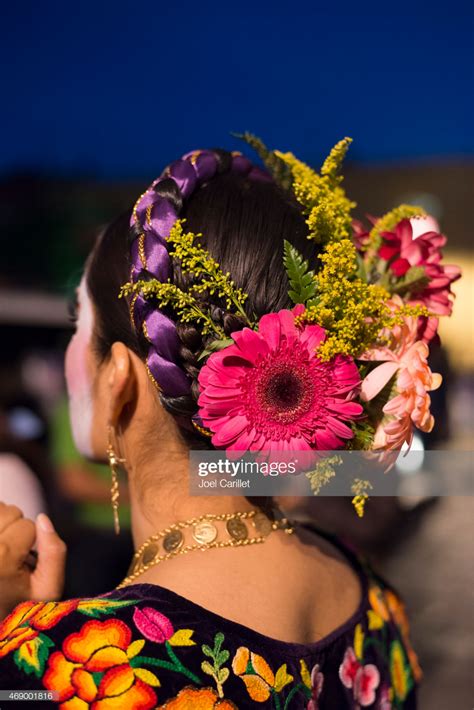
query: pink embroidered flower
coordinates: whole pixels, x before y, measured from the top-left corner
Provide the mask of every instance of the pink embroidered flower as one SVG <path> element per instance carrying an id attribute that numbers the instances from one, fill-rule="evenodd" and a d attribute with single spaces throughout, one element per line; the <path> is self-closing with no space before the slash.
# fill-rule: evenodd
<path id="1" fill-rule="evenodd" d="M 460 277 L 461 273 L 459 268 L 453 265 L 441 265 L 442 255 L 441 248 L 446 244 L 446 237 L 437 231 L 437 223 L 431 218 L 414 218 L 402 220 L 392 232 L 382 232 L 383 243 L 379 250 L 379 256 L 389 262 L 389 268 L 396 277 L 403 277 L 411 267 L 416 266 L 423 267 L 428 283 L 420 286 L 409 294 L 408 302 L 423 304 L 433 313 L 440 315 L 450 315 L 452 310 L 452 299 L 451 284 Z M 430 322 L 430 329 L 426 334 L 430 334 L 434 327 L 434 323 Z"/>
<path id="2" fill-rule="evenodd" d="M 165 616 L 151 607 L 145 607 L 142 609 L 136 608 L 133 615 L 133 619 L 136 626 L 146 639 L 158 643 L 163 643 L 171 638 L 174 634 L 174 630 L 171 621 Z"/>
<path id="3" fill-rule="evenodd" d="M 361 356 L 360 360 L 380 362 L 361 383 L 361 400 L 370 401 L 381 391 L 393 376 L 397 375 L 395 388 L 398 394 L 385 404 L 383 411 L 391 419 L 383 421 L 376 432 L 373 448 L 397 449 L 405 442 L 410 445 L 412 438 L 412 424 L 426 432 L 432 431 L 434 419 L 430 412 L 430 397 L 428 392 L 436 389 L 440 386 L 442 379 L 441 375 L 430 370 L 427 360 L 429 352 L 427 344 L 417 339 L 417 317 L 404 317 L 402 325 L 395 326 L 390 330 L 386 329 L 381 335 L 389 339 L 388 345 L 369 349 Z M 403 304 L 399 296 L 395 296 L 388 302 L 391 309 L 396 310 Z"/>
<path id="4" fill-rule="evenodd" d="M 390 697 L 390 688 L 387 686 L 383 686 L 380 691 L 380 694 L 377 706 L 377 710 L 392 710 L 392 703 Z"/>
<path id="5" fill-rule="evenodd" d="M 305 311 L 302 305 L 292 309 L 264 315 L 259 321 L 258 332 L 247 328 L 232 334 L 234 344 L 210 356 L 199 374 L 200 395 L 198 401 L 202 422 L 213 432 L 212 443 L 216 446 L 238 451 L 275 451 L 339 449 L 354 434 L 347 423 L 362 415 L 362 406 L 352 401 L 357 394 L 360 378 L 357 367 L 352 358 L 338 355 L 328 362 L 321 361 L 315 351 L 326 336 L 325 330 L 317 325 L 295 326 L 295 316 Z"/>
<path id="6" fill-rule="evenodd" d="M 320 667 L 319 664 L 315 664 L 312 669 L 311 674 L 311 690 L 312 696 L 307 705 L 307 710 L 318 710 L 318 699 L 322 691 L 324 682 L 324 677 L 323 673 L 319 671 Z"/>
<path id="7" fill-rule="evenodd" d="M 349 646 L 345 653 L 343 661 L 339 669 L 339 677 L 344 686 L 353 690 L 354 699 L 363 707 L 370 705 L 375 701 L 375 692 L 380 682 L 380 674 L 376 666 L 372 664 L 363 665 L 357 658 L 353 648 Z"/>

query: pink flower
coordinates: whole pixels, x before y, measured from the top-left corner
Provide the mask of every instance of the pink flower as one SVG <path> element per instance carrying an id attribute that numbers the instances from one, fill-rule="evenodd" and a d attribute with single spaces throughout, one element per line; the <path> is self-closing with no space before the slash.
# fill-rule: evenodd
<path id="1" fill-rule="evenodd" d="M 364 224 L 361 221 L 354 219 L 352 223 L 353 234 L 352 239 L 357 249 L 360 251 L 367 245 L 369 237 L 369 230 L 365 228 Z"/>
<path id="2" fill-rule="evenodd" d="M 217 447 L 238 451 L 260 451 L 325 450 L 338 449 L 353 436 L 352 429 L 344 422 L 353 420 L 362 414 L 362 406 L 354 401 L 361 380 L 353 358 L 338 355 L 328 362 L 321 361 L 315 352 L 326 336 L 325 330 L 317 325 L 295 326 L 295 317 L 305 311 L 302 305 L 292 309 L 264 315 L 259 321 L 258 332 L 247 328 L 232 334 L 234 344 L 210 356 L 199 374 L 200 395 L 198 401 L 202 422 L 213 432 L 212 443 Z"/>
<path id="3" fill-rule="evenodd" d="M 165 616 L 151 607 L 145 607 L 142 609 L 136 608 L 133 615 L 133 619 L 136 626 L 146 639 L 158 643 L 163 643 L 171 638 L 174 634 L 174 630 L 171 621 Z"/>
<path id="4" fill-rule="evenodd" d="M 379 250 L 379 256 L 389 262 L 389 268 L 396 277 L 402 278 L 412 266 L 422 267 L 428 280 L 427 284 L 422 284 L 409 293 L 408 302 L 426 305 L 430 312 L 440 315 L 450 315 L 452 310 L 452 299 L 451 284 L 460 277 L 461 273 L 458 267 L 451 265 L 441 265 L 442 255 L 441 248 L 446 244 L 446 237 L 437 231 L 437 223 L 431 218 L 414 218 L 402 220 L 392 232 L 382 232 L 383 243 Z M 431 322 L 424 338 L 432 334 L 435 324 Z"/>
<path id="5" fill-rule="evenodd" d="M 354 699 L 363 707 L 370 705 L 375 701 L 375 692 L 380 682 L 380 675 L 376 666 L 372 664 L 363 665 L 357 658 L 353 648 L 349 646 L 345 653 L 343 661 L 339 669 L 339 677 L 344 686 L 350 689 L 353 688 Z"/>
<path id="6" fill-rule="evenodd" d="M 380 691 L 380 694 L 377 706 L 377 710 L 392 710 L 392 704 L 390 698 L 390 690 L 388 686 L 383 686 Z"/>
<path id="7" fill-rule="evenodd" d="M 412 423 L 424 432 L 432 431 L 434 419 L 430 412 L 430 399 L 428 392 L 436 389 L 440 386 L 442 379 L 441 375 L 430 370 L 427 361 L 429 350 L 427 344 L 417 339 L 417 317 L 404 317 L 403 324 L 384 331 L 382 335 L 390 340 L 388 345 L 369 349 L 361 356 L 360 360 L 375 361 L 381 363 L 371 371 L 363 381 L 361 387 L 361 400 L 370 401 L 384 388 L 393 376 L 397 375 L 395 387 L 397 394 L 387 402 L 383 408 L 383 413 L 390 418 L 382 422 L 375 434 L 374 448 L 397 449 L 404 443 L 410 444 L 412 439 Z M 399 296 L 394 296 L 388 303 L 392 310 L 396 310 L 403 304 Z"/>
<path id="8" fill-rule="evenodd" d="M 312 669 L 311 674 L 311 688 L 312 696 L 307 705 L 306 710 L 318 710 L 318 699 L 322 691 L 324 680 L 324 676 L 322 672 L 320 672 L 320 668 L 319 664 L 315 664 Z"/>

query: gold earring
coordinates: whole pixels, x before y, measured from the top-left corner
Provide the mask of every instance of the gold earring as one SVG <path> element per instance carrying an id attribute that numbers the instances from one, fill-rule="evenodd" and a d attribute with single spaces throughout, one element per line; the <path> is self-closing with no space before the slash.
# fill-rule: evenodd
<path id="1" fill-rule="evenodd" d="M 119 491 L 118 466 L 126 462 L 125 458 L 120 458 L 115 452 L 112 441 L 113 435 L 113 426 L 108 426 L 108 442 L 107 453 L 112 480 L 111 491 L 111 499 L 114 521 L 115 534 L 119 534 L 120 530 L 119 513 Z"/>

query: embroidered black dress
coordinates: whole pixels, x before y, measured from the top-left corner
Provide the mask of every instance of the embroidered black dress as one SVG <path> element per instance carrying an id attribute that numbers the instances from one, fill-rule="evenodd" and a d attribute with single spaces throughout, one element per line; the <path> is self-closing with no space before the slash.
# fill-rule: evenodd
<path id="1" fill-rule="evenodd" d="M 366 707 L 381 710 L 416 708 L 416 686 L 421 677 L 421 671 L 409 639 L 407 616 L 399 596 L 355 556 L 330 536 L 331 542 L 343 550 L 359 576 L 363 591 L 359 608 L 345 623 L 321 640 L 310 644 L 289 643 L 276 640 L 215 614 L 169 590 L 153 584 L 135 584 L 99 597 L 46 603 L 23 602 L 0 624 L 0 688 L 17 691 L 15 699 L 32 700 L 32 693 L 55 692 L 55 702 L 42 703 L 36 707 L 59 707 L 65 710 L 147 710 L 153 708 L 192 710 L 255 708 L 326 710 L 346 710 Z"/>

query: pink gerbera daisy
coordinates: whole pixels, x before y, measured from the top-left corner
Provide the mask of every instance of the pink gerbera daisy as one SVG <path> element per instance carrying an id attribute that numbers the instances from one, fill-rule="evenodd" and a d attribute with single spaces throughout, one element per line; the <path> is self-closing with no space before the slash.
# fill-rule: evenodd
<path id="1" fill-rule="evenodd" d="M 351 400 L 357 395 L 360 382 L 359 372 L 352 358 L 338 355 L 328 362 L 321 361 L 316 351 L 327 335 L 325 330 L 317 325 L 296 326 L 295 317 L 304 311 L 304 306 L 296 306 L 292 311 L 286 310 L 262 316 L 258 325 L 258 332 L 247 328 L 232 334 L 234 344 L 210 356 L 199 374 L 200 395 L 198 402 L 202 421 L 213 433 L 212 442 L 216 447 L 240 451 L 281 450 L 329 450 L 341 448 L 354 434 L 347 423 L 362 415 L 362 405 Z"/>

